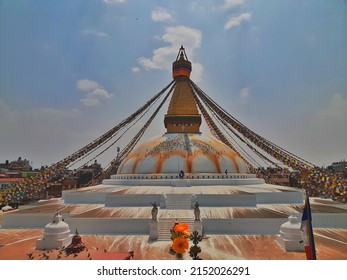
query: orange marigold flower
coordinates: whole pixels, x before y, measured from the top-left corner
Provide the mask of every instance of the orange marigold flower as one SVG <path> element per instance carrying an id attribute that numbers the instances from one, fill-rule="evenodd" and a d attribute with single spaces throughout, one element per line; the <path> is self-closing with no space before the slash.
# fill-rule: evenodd
<path id="1" fill-rule="evenodd" d="M 172 246 L 173 250 L 178 254 L 182 254 L 185 253 L 189 246 L 189 243 L 187 238 L 183 237 L 178 237 L 174 239 Z"/>
<path id="2" fill-rule="evenodd" d="M 187 224 L 177 224 L 176 226 L 175 224 L 174 230 L 175 232 L 179 232 L 183 233 L 187 231 L 189 227 Z"/>

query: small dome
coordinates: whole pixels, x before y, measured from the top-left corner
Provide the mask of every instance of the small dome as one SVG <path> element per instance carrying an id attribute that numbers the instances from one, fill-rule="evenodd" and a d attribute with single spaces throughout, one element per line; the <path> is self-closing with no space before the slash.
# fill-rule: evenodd
<path id="1" fill-rule="evenodd" d="M 291 240 L 302 239 L 302 237 L 300 229 L 301 224 L 296 216 L 292 215 L 288 217 L 289 221 L 281 225 L 280 229 L 280 233 L 282 237 Z"/>
<path id="2" fill-rule="evenodd" d="M 53 219 L 53 221 L 45 226 L 44 234 L 43 238 L 37 240 L 36 244 L 36 248 L 40 250 L 44 250 L 56 248 L 61 248 L 69 244 L 72 238 L 72 236 L 70 233 L 69 225 L 63 221 L 62 220 L 62 216 L 61 214 L 55 213 Z"/>
<path id="3" fill-rule="evenodd" d="M 62 215 L 60 214 L 55 214 L 53 218 L 53 221 L 46 225 L 45 228 L 45 234 L 63 234 L 69 232 L 70 232 L 69 225 L 63 221 L 62 220 Z"/>
<path id="4" fill-rule="evenodd" d="M 236 152 L 221 142 L 214 138 L 209 136 L 205 137 L 198 134 L 172 133 L 161 136 L 157 136 L 139 146 L 124 159 L 118 170 L 117 174 L 177 174 L 182 170 L 186 173 L 208 173 L 216 174 L 224 173 L 226 169 L 228 173 L 248 173 L 249 171 L 244 161 L 238 156 Z"/>

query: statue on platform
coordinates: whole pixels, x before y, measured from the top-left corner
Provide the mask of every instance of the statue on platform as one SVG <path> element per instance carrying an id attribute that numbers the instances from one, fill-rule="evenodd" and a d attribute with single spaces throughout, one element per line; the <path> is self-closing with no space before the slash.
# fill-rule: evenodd
<path id="1" fill-rule="evenodd" d="M 158 207 L 155 201 L 154 203 L 153 201 L 152 205 L 153 207 L 151 212 L 152 216 L 152 220 L 155 221 L 157 221 L 158 209 Z"/>
<path id="2" fill-rule="evenodd" d="M 194 209 L 195 221 L 200 221 L 200 214 L 199 203 L 197 202 L 196 201 Z"/>

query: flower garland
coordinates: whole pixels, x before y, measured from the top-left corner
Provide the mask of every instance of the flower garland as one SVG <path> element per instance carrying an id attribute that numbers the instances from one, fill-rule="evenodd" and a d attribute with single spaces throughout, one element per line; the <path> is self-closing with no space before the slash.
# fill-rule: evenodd
<path id="1" fill-rule="evenodd" d="M 183 258 L 183 254 L 188 250 L 189 246 L 189 242 L 190 232 L 188 232 L 189 225 L 185 224 L 175 223 L 174 227 L 170 230 L 171 232 L 171 240 L 173 241 L 171 246 L 170 251 L 173 251 L 176 256 L 177 259 L 181 259 Z"/>

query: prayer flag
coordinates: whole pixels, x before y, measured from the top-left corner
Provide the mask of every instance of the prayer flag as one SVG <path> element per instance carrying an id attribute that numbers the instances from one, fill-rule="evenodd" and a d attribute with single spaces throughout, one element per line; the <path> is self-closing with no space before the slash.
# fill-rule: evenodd
<path id="1" fill-rule="evenodd" d="M 306 193 L 306 196 L 304 208 L 302 216 L 301 227 L 302 237 L 303 235 L 304 246 L 306 254 L 306 259 L 309 260 L 316 260 L 316 252 L 314 239 L 312 226 L 312 222 L 311 209 L 308 195 Z"/>

